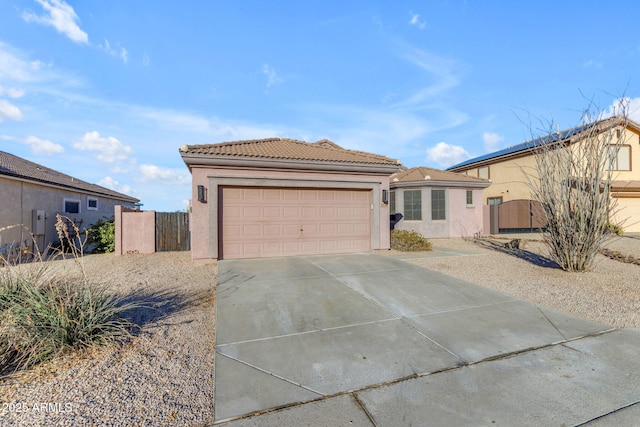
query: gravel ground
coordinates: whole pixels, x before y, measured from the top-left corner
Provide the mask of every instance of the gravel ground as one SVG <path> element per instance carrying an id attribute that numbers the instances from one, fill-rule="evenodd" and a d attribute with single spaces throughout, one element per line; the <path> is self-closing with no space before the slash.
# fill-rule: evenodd
<path id="1" fill-rule="evenodd" d="M 213 422 L 215 299 L 215 268 L 211 266 L 193 266 L 188 251 L 117 257 L 110 255 L 92 255 L 85 257 L 87 273 L 94 281 L 107 283 L 113 291 L 131 295 L 154 306 L 156 310 L 139 310 L 137 318 L 143 325 L 141 332 L 124 346 L 97 349 L 51 362 L 22 373 L 0 379 L 0 425 L 43 426 L 125 425 L 129 426 L 184 425 L 207 425 Z M 640 265 L 624 263 L 599 255 L 593 272 L 569 273 L 548 266 L 543 243 L 525 240 L 523 249 L 514 251 L 500 249 L 507 240 L 491 239 L 485 242 L 457 239 L 434 239 L 435 249 L 465 254 L 440 257 L 417 257 L 407 261 L 530 301 L 615 327 L 640 327 Z M 640 239 L 623 237 L 607 243 L 609 249 L 640 258 Z M 73 263 L 57 261 L 51 264 L 63 270 L 74 269 Z M 394 251 L 380 251 L 384 255 L 395 255 Z M 519 236 L 531 240 L 531 235 Z"/>
<path id="2" fill-rule="evenodd" d="M 188 251 L 147 255 L 89 255 L 84 258 L 87 274 L 95 281 L 107 283 L 114 292 L 134 295 L 133 299 L 149 304 L 156 309 L 139 310 L 136 317 L 143 325 L 140 333 L 124 346 L 98 349 L 45 364 L 27 372 L 5 378 L 0 381 L 0 426 L 47 426 L 124 425 L 128 426 L 187 425 L 206 425 L 213 421 L 214 363 L 214 297 L 215 269 L 211 266 L 193 266 Z M 68 261 L 56 261 L 54 267 L 73 271 L 74 266 Z"/>
<path id="3" fill-rule="evenodd" d="M 620 262 L 598 254 L 592 271 L 580 273 L 569 273 L 550 266 L 545 245 L 539 241 L 525 240 L 532 235 L 516 236 L 525 239 L 522 250 L 502 250 L 493 245 L 504 245 L 508 239 L 488 239 L 488 242 L 458 239 L 432 239 L 434 249 L 471 253 L 467 256 L 435 257 L 418 258 L 406 261 L 532 302 L 617 328 L 630 327 L 640 327 L 640 265 Z M 623 254 L 640 258 L 640 239 L 632 237 L 617 237 L 608 242 L 605 247 Z"/>

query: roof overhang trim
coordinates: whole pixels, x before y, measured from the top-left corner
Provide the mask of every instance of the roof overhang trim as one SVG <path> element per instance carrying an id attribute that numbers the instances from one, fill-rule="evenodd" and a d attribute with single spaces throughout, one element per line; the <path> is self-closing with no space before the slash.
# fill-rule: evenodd
<path id="1" fill-rule="evenodd" d="M 235 168 L 258 169 L 299 170 L 324 172 L 363 173 L 381 175 L 390 175 L 400 170 L 400 165 L 396 164 L 374 164 L 343 162 L 337 162 L 313 160 L 297 160 L 258 158 L 236 156 L 236 157 L 212 155 L 208 154 L 204 155 L 181 153 L 183 160 L 190 170 L 193 166 L 230 167 Z"/>
<path id="2" fill-rule="evenodd" d="M 435 180 L 423 180 L 425 181 L 395 182 L 390 182 L 390 189 L 399 188 L 407 188 L 430 187 L 442 187 L 465 188 L 486 188 L 490 186 L 492 182 L 463 182 L 457 181 Z"/>

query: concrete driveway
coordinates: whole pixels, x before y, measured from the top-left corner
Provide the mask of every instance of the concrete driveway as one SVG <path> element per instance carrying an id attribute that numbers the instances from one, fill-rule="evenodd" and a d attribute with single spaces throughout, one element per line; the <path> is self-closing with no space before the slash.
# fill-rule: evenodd
<path id="1" fill-rule="evenodd" d="M 215 386 L 215 422 L 235 426 L 336 425 L 389 426 L 414 425 L 582 425 L 637 425 L 640 409 L 640 330 L 615 330 L 446 276 L 393 258 L 369 254 L 221 261 L 218 266 Z"/>

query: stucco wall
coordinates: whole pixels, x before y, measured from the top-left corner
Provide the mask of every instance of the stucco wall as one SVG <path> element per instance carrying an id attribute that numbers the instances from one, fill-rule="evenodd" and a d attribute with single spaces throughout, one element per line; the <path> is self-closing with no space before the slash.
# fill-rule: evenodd
<path id="1" fill-rule="evenodd" d="M 155 238 L 156 234 L 155 211 L 142 211 L 124 208 L 118 205 L 115 208 L 115 254 L 118 255 L 137 253 L 147 254 L 155 252 Z"/>
<path id="2" fill-rule="evenodd" d="M 389 206 L 381 202 L 381 191 L 389 189 L 389 176 L 334 173 L 321 173 L 298 171 L 245 170 L 202 167 L 192 167 L 192 209 L 190 221 L 191 233 L 191 248 L 193 260 L 197 262 L 210 262 L 217 258 L 218 236 L 211 231 L 217 228 L 218 214 L 217 185 L 265 186 L 294 186 L 324 188 L 328 186 L 349 188 L 350 185 L 366 188 L 371 187 L 373 204 L 372 221 L 372 249 L 390 249 L 389 212 Z M 206 188 L 207 199 L 204 203 L 197 200 L 197 185 L 202 185 Z"/>
<path id="3" fill-rule="evenodd" d="M 404 190 L 421 190 L 422 220 L 401 220 L 394 229 L 414 231 L 428 238 L 455 238 L 472 236 L 477 232 L 482 232 L 483 228 L 482 189 L 473 189 L 473 205 L 468 207 L 466 203 L 466 188 L 453 188 L 431 187 L 421 187 L 399 188 L 395 189 L 396 211 L 404 215 Z M 432 220 L 431 201 L 431 189 L 445 189 L 445 205 L 446 211 L 444 220 Z"/>
<path id="4" fill-rule="evenodd" d="M 57 213 L 68 217 L 75 222 L 81 222 L 81 229 L 89 227 L 103 217 L 113 218 L 115 205 L 123 202 L 107 198 L 90 195 L 75 191 L 52 187 L 11 179 L 0 177 L 0 193 L 2 197 L 0 204 L 0 228 L 16 224 L 25 224 L 30 231 L 32 227 L 32 210 L 45 210 L 45 234 L 36 237 L 37 244 L 41 250 L 54 241 L 58 240 L 55 227 Z M 22 228 L 14 229 L 0 232 L 3 245 L 9 243 L 32 242 L 29 232 Z M 79 214 L 64 213 L 64 198 L 80 200 L 80 210 Z M 98 210 L 88 210 L 87 203 L 87 198 L 94 198 L 98 200 Z"/>

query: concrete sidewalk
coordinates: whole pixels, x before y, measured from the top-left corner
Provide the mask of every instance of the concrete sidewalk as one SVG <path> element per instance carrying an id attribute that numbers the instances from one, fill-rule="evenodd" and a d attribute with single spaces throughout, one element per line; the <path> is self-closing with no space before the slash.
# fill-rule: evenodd
<path id="1" fill-rule="evenodd" d="M 578 425 L 588 421 L 632 426 L 640 415 L 640 332 L 636 330 L 612 331 L 601 325 L 538 306 L 389 257 L 366 254 L 221 261 L 218 267 L 215 415 L 217 424 L 231 419 L 226 425 L 379 425 Z"/>

